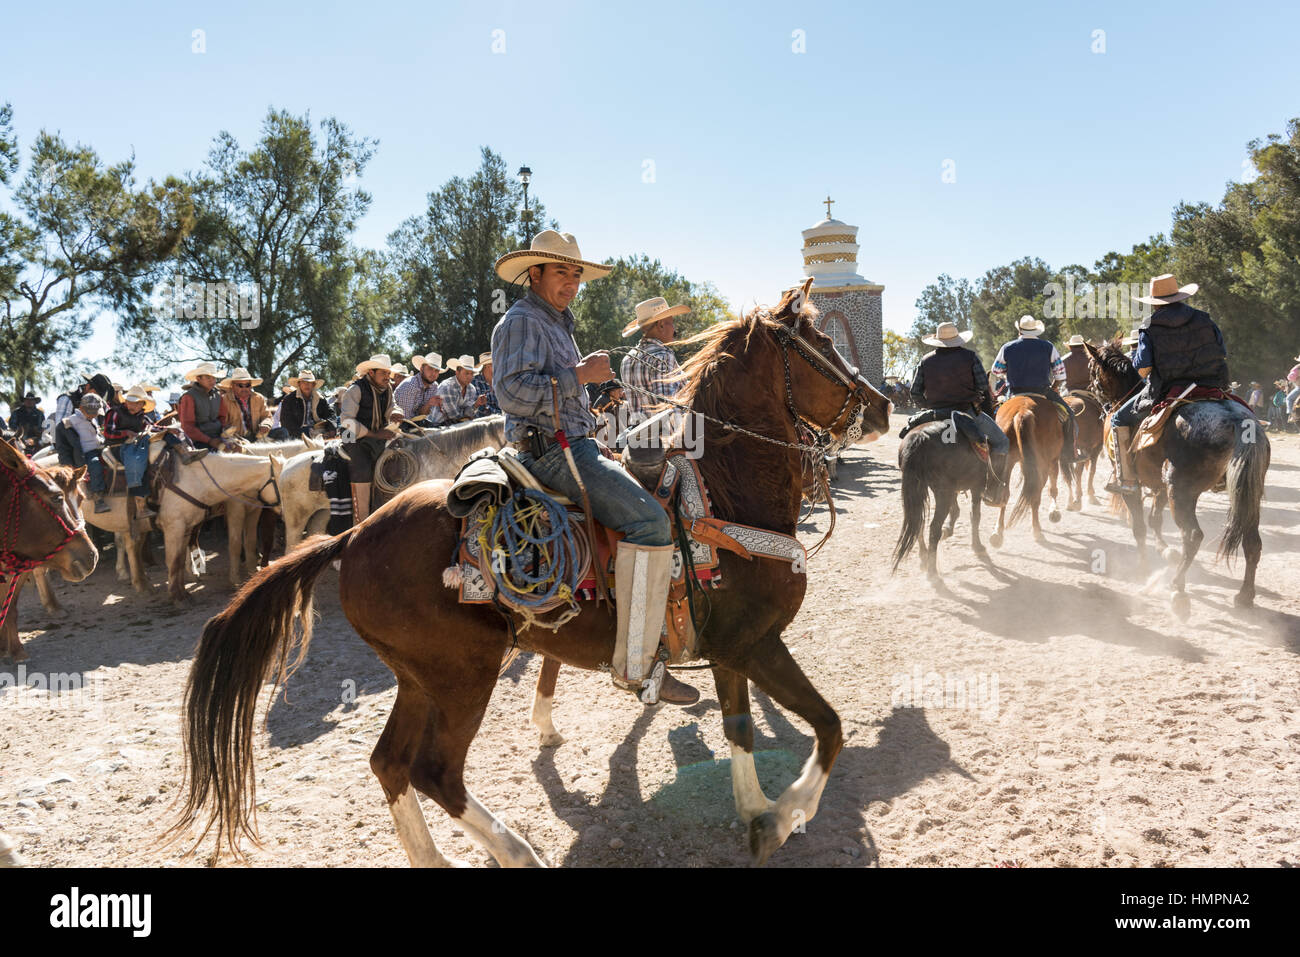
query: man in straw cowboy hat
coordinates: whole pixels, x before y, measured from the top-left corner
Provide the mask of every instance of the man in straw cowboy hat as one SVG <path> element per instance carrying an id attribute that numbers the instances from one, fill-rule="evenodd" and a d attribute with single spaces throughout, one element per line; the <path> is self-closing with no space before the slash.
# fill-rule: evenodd
<path id="1" fill-rule="evenodd" d="M 271 429 L 272 416 L 264 396 L 254 391 L 254 387 L 263 383 L 263 378 L 253 378 L 247 369 L 240 367 L 231 372 L 229 376 L 218 384 L 222 393 L 224 433 L 227 437 L 235 437 L 251 442 L 265 438 Z"/>
<path id="2" fill-rule="evenodd" d="M 1065 375 L 1065 380 L 1064 384 L 1066 393 L 1076 390 L 1085 391 L 1089 389 L 1091 381 L 1089 365 L 1090 361 L 1083 336 L 1079 334 L 1073 334 L 1067 343 L 1069 351 L 1062 359 Z"/>
<path id="3" fill-rule="evenodd" d="M 475 417 L 480 417 L 502 413 L 492 385 L 494 368 L 491 352 L 480 354 L 472 383 L 478 396 L 485 400 L 479 407 Z"/>
<path id="4" fill-rule="evenodd" d="M 416 374 L 404 380 L 394 391 L 395 400 L 407 418 L 411 419 L 426 416 L 426 425 L 436 424 L 440 417 L 441 398 L 438 391 L 438 377 L 445 369 L 441 355 L 430 350 L 427 354 L 413 356 L 411 362 Z"/>
<path id="5" fill-rule="evenodd" d="M 204 362 L 183 374 L 189 384 L 183 391 L 177 408 L 179 421 L 183 432 L 198 451 L 180 450 L 182 461 L 187 463 L 197 460 L 211 450 L 232 449 L 236 446 L 222 438 L 222 432 L 226 425 L 226 412 L 220 392 L 216 387 L 218 379 L 224 375 L 211 362 Z"/>
<path id="6" fill-rule="evenodd" d="M 464 421 L 473 418 L 479 409 L 486 403 L 486 399 L 480 399 L 472 383 L 476 368 L 472 355 L 464 355 L 448 360 L 447 368 L 454 373 L 439 384 L 438 393 L 441 400 L 441 423 L 448 424 Z"/>
<path id="7" fill-rule="evenodd" d="M 1152 278 L 1149 296 L 1133 297 L 1135 301 L 1156 307 L 1139 329 L 1134 367 L 1146 381 L 1145 386 L 1120 406 L 1111 417 L 1111 424 L 1116 438 L 1118 477 L 1105 487 L 1109 492 L 1130 493 L 1140 490 L 1131 446 L 1134 430 L 1154 405 L 1171 392 L 1181 392 L 1191 385 L 1228 390 L 1231 385 L 1222 333 L 1208 314 L 1185 303 L 1199 288 L 1195 283 L 1180 287 L 1172 273 Z"/>
<path id="8" fill-rule="evenodd" d="M 939 325 L 933 337 L 923 337 L 922 342 L 937 348 L 924 357 L 918 367 L 910 388 L 911 396 L 932 413 L 924 419 L 915 416 L 916 424 L 946 418 L 953 410 L 971 414 L 989 446 L 990 468 L 997 481 L 986 484 L 982 500 L 993 506 L 1001 505 L 1006 497 L 1006 463 L 1010 441 L 994 420 L 994 406 L 988 391 L 988 379 L 978 355 L 964 346 L 974 333 L 959 331 L 954 323 L 946 322 Z"/>
<path id="9" fill-rule="evenodd" d="M 148 466 L 150 421 L 147 415 L 155 409 L 155 403 L 141 385 L 134 385 L 122 395 L 122 403 L 108 410 L 104 425 L 104 440 L 107 447 L 112 449 L 122 464 L 126 474 L 127 494 L 144 499 L 149 492 L 142 483 Z M 155 513 L 146 509 L 137 511 L 137 517 L 149 517 Z"/>
<path id="10" fill-rule="evenodd" d="M 290 390 L 279 404 L 280 427 L 286 431 L 289 437 L 332 435 L 336 430 L 334 417 L 324 396 L 319 390 L 325 380 L 317 378 L 311 370 L 303 369 L 295 376 L 289 377 L 286 383 Z"/>
<path id="11" fill-rule="evenodd" d="M 583 259 L 574 236 L 546 229 L 534 238 L 529 249 L 506 254 L 497 261 L 497 273 L 503 280 L 525 286 L 528 292 L 514 304 L 493 330 L 491 349 L 497 368 L 495 387 L 505 416 L 505 438 L 517 448 L 520 460 L 542 483 L 579 502 L 583 494 L 554 435 L 559 428 L 565 432 L 594 516 L 605 526 L 624 532 L 616 553 L 617 634 L 610 672 L 617 686 L 638 693 L 651 678 L 663 674 L 658 700 L 687 705 L 698 700 L 698 692 L 678 681 L 656 661 L 670 582 L 673 550 L 668 518 L 663 508 L 625 471 L 602 454 L 591 434 L 596 427 L 585 386 L 614 378 L 606 351 L 582 356 L 573 337 L 575 321 L 569 305 L 582 282 L 607 276 L 611 268 Z M 639 612 L 633 621 L 634 593 Z"/>
<path id="12" fill-rule="evenodd" d="M 668 345 L 676 339 L 675 317 L 691 312 L 687 305 L 670 306 L 663 297 L 655 297 L 635 305 L 635 318 L 621 331 L 624 339 L 640 331 L 642 337 L 634 349 L 622 360 L 619 377 L 626 387 L 631 425 L 655 412 L 661 398 L 671 398 L 681 385 L 674 377 L 679 372 L 679 363 Z"/>
<path id="13" fill-rule="evenodd" d="M 1072 410 L 1056 389 L 1056 384 L 1065 380 L 1066 374 L 1063 362 L 1053 343 L 1037 338 L 1046 329 L 1043 322 L 1027 314 L 1017 321 L 1018 338 L 1002 345 L 991 368 L 994 375 L 1005 379 L 1010 396 L 1028 392 L 1043 395 L 1066 412 L 1066 426 L 1060 459 L 1061 465 L 1067 469 L 1082 457 L 1077 450 L 1077 428 Z"/>
<path id="14" fill-rule="evenodd" d="M 377 354 L 356 366 L 357 377 L 347 388 L 340 400 L 340 418 L 344 441 L 343 449 L 348 456 L 353 502 L 354 525 L 364 521 L 370 512 L 370 500 L 374 466 L 389 440 L 395 437 L 397 425 L 406 417 L 394 400 L 391 376 L 396 366 L 386 354 Z"/>

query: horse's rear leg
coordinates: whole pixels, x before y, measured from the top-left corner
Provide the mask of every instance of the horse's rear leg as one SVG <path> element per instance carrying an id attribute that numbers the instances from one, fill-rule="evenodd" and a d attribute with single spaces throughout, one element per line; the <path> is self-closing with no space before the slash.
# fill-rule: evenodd
<path id="1" fill-rule="evenodd" d="M 943 528 L 942 534 L 942 538 L 946 539 L 952 536 L 955 530 L 955 523 L 959 515 L 959 499 L 955 491 L 951 497 L 951 507 L 948 513 L 947 520 Z"/>
<path id="2" fill-rule="evenodd" d="M 562 744 L 565 740 L 555 727 L 552 718 L 552 708 L 560 662 L 544 656 L 536 687 L 531 719 L 533 724 L 539 730 L 541 747 L 554 747 Z"/>
<path id="3" fill-rule="evenodd" d="M 460 865 L 441 854 L 433 840 L 420 807 L 416 792 L 410 785 L 410 768 L 430 721 L 431 705 L 421 692 L 408 691 L 399 680 L 399 689 L 393 709 L 371 758 L 371 767 L 383 788 L 399 839 L 413 867 L 447 867 Z"/>
<path id="4" fill-rule="evenodd" d="M 1200 492 L 1196 489 L 1183 489 L 1174 484 L 1171 476 L 1171 509 L 1174 521 L 1183 533 L 1183 553 L 1172 582 L 1174 590 L 1171 599 L 1173 610 L 1183 619 L 1190 613 L 1190 603 L 1185 590 L 1185 580 L 1186 574 L 1196 555 L 1204 538 L 1204 534 L 1197 520 L 1195 511 Z"/>
<path id="5" fill-rule="evenodd" d="M 1096 451 L 1092 455 L 1089 461 L 1088 486 L 1088 495 L 1089 503 L 1093 505 L 1099 505 L 1101 504 L 1095 493 L 1094 481 L 1097 464 L 1100 452 Z"/>
<path id="6" fill-rule="evenodd" d="M 843 744 L 841 724 L 837 714 L 814 688 L 778 637 L 771 636 L 756 644 L 743 668 L 750 679 L 781 706 L 794 712 L 813 727 L 817 742 L 799 778 L 780 795 L 771 810 L 761 814 L 751 822 L 749 830 L 750 851 L 757 864 L 762 864 L 772 852 L 781 846 L 796 828 L 800 829 L 814 817 L 831 768 Z"/>
<path id="7" fill-rule="evenodd" d="M 987 552 L 980 539 L 981 503 L 981 492 L 977 489 L 971 491 L 971 500 L 972 504 L 970 520 L 971 524 L 972 548 L 978 557 L 987 557 Z"/>
<path id="8" fill-rule="evenodd" d="M 937 578 L 937 547 L 941 538 L 946 538 L 950 531 L 945 534 L 944 525 L 949 515 L 955 508 L 956 495 L 953 491 L 935 489 L 935 506 L 929 529 L 927 553 L 923 556 L 926 574 L 932 579 Z"/>
<path id="9" fill-rule="evenodd" d="M 772 810 L 775 803 L 766 797 L 758 780 L 753 753 L 753 726 L 748 689 L 748 679 L 744 676 L 715 665 L 713 673 L 723 717 L 724 733 L 729 743 L 731 752 L 731 775 L 736 808 L 741 821 L 748 826 L 754 819 Z"/>
<path id="10" fill-rule="evenodd" d="M 1059 492 L 1058 487 L 1058 472 L 1064 471 L 1058 462 L 1054 461 L 1050 470 L 1050 489 L 1051 507 L 1048 515 L 1049 521 L 1055 523 L 1060 521 L 1061 515 L 1058 505 Z M 1067 487 L 1070 483 L 1070 473 L 1065 471 Z"/>
<path id="11" fill-rule="evenodd" d="M 433 704 L 433 719 L 428 726 L 410 770 L 410 779 L 417 789 L 435 800 L 503 866 L 545 866 L 528 843 L 485 807 L 465 787 L 463 776 L 465 758 L 468 748 L 479 728 L 496 681 L 496 666 L 482 675 L 465 674 L 465 683 L 481 678 L 481 687 L 462 688 L 460 695 L 445 698 L 446 705 Z"/>
<path id="12" fill-rule="evenodd" d="M 127 536 L 120 532 L 113 532 L 115 551 L 115 572 L 118 582 L 126 582 L 132 579 L 129 565 L 129 557 L 127 553 Z"/>
<path id="13" fill-rule="evenodd" d="M 1172 562 L 1178 558 L 1179 553 L 1168 545 L 1163 536 L 1163 524 L 1164 514 L 1168 500 L 1168 492 L 1166 487 L 1162 486 L 1155 491 L 1147 519 L 1152 534 L 1161 548 L 1162 554 L 1166 561 Z"/>
<path id="14" fill-rule="evenodd" d="M 1242 546 L 1246 561 L 1246 566 L 1242 587 L 1234 597 L 1234 604 L 1239 607 L 1249 607 L 1253 604 L 1255 596 L 1255 581 L 1256 569 L 1262 553 L 1262 543 L 1257 524 L 1253 527 L 1248 527 L 1242 539 Z"/>
<path id="15" fill-rule="evenodd" d="M 1070 466 L 1066 473 L 1066 480 L 1069 499 L 1067 510 L 1072 511 L 1082 511 L 1083 479 L 1084 462 L 1079 462 Z"/>

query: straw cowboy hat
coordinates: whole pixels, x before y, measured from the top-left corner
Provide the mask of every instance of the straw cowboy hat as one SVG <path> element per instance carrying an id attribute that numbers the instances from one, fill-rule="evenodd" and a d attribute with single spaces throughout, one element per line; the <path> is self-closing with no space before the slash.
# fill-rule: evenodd
<path id="1" fill-rule="evenodd" d="M 1070 347 L 1079 346 L 1083 346 L 1087 344 L 1081 334 L 1075 334 L 1070 337 L 1066 345 Z"/>
<path id="2" fill-rule="evenodd" d="M 1178 302 L 1188 298 L 1197 292 L 1200 287 L 1195 283 L 1180 287 L 1173 274 L 1165 274 L 1152 278 L 1150 285 L 1150 295 L 1143 297 L 1132 297 L 1135 301 L 1153 305 L 1163 305 Z"/>
<path id="3" fill-rule="evenodd" d="M 130 388 L 134 389 L 138 388 L 149 394 L 160 391 L 162 387 L 145 383 L 136 383 Z"/>
<path id="4" fill-rule="evenodd" d="M 1121 343 L 1123 345 L 1130 346 L 1137 345 L 1139 341 L 1139 337 L 1137 331 L 1136 330 L 1129 332 L 1129 335 L 1124 338 Z"/>
<path id="5" fill-rule="evenodd" d="M 934 336 L 921 338 L 923 343 L 943 348 L 959 347 L 970 341 L 973 335 L 973 331 L 960 332 L 954 323 L 946 322 L 939 325 Z"/>
<path id="6" fill-rule="evenodd" d="M 496 274 L 505 281 L 525 285 L 529 284 L 528 270 L 533 266 L 549 263 L 568 263 L 583 267 L 582 282 L 604 277 L 611 271 L 611 267 L 583 259 L 573 234 L 548 229 L 541 232 L 532 239 L 529 249 L 508 253 L 497 259 Z"/>
<path id="7" fill-rule="evenodd" d="M 405 371 L 404 368 L 395 365 L 387 354 L 376 354 L 356 366 L 356 371 L 358 375 L 362 375 L 376 369 L 385 369 L 391 372 L 396 371 Z"/>
<path id="8" fill-rule="evenodd" d="M 324 384 L 326 380 L 316 377 L 312 371 L 304 369 L 299 372 L 297 376 L 289 377 L 286 381 L 288 389 L 296 389 L 302 380 L 311 380 L 315 382 L 315 388 L 321 388 Z"/>
<path id="9" fill-rule="evenodd" d="M 639 303 L 635 307 L 635 314 L 636 318 L 625 327 L 622 332 L 622 337 L 628 337 L 643 328 L 660 320 L 691 312 L 690 307 L 685 305 L 669 306 L 666 300 L 662 297 L 654 297 Z"/>
<path id="10" fill-rule="evenodd" d="M 447 365 L 447 370 L 454 372 L 461 368 L 475 369 L 473 356 L 469 355 L 462 355 L 462 356 L 448 360 Z"/>
<path id="11" fill-rule="evenodd" d="M 122 397 L 122 402 L 129 402 L 136 401 L 144 403 L 144 412 L 152 412 L 156 406 L 155 402 L 144 390 L 142 386 L 138 385 L 133 385 Z"/>
<path id="12" fill-rule="evenodd" d="M 229 389 L 235 381 L 250 381 L 253 386 L 261 385 L 264 379 L 254 377 L 244 367 L 238 367 L 230 373 L 228 377 L 223 380 L 219 383 L 219 387 L 223 389 Z"/>
<path id="13" fill-rule="evenodd" d="M 416 355 L 412 356 L 411 362 L 417 374 L 422 372 L 422 367 L 427 364 L 433 366 L 438 374 L 446 370 L 441 355 L 435 352 L 430 352 L 423 355 Z"/>
<path id="14" fill-rule="evenodd" d="M 201 375 L 209 375 L 219 379 L 226 374 L 210 362 L 203 362 L 194 368 L 184 373 L 184 377 L 187 381 L 192 382 L 196 381 L 197 377 Z"/>
<path id="15" fill-rule="evenodd" d="M 490 352 L 485 352 L 479 356 L 478 364 L 475 368 L 476 373 L 480 372 L 485 366 L 493 364 L 492 356 Z"/>
<path id="16" fill-rule="evenodd" d="M 1024 315 L 1017 322 L 1016 328 L 1020 335 L 1027 337 L 1036 337 L 1045 330 L 1045 326 L 1043 322 L 1029 315 Z"/>

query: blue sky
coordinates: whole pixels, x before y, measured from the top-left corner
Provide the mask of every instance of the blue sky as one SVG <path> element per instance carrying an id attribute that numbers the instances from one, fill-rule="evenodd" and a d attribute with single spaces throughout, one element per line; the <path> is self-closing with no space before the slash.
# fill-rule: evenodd
<path id="1" fill-rule="evenodd" d="M 206 3 L 28 4 L 6 11 L 0 99 L 11 101 L 24 150 L 41 127 L 92 146 L 109 162 L 134 153 L 141 180 L 197 169 L 220 129 L 251 145 L 269 106 L 336 118 L 381 143 L 361 183 L 375 198 L 355 241 L 379 248 L 399 221 L 422 210 L 427 192 L 477 166 L 480 145 L 534 169 L 534 190 L 590 258 L 645 252 L 694 280 L 712 280 L 735 307 L 769 300 L 800 273 L 800 231 L 823 217 L 828 191 L 837 217 L 859 226 L 861 273 L 884 286 L 886 326 L 909 327 L 920 290 L 942 272 L 971 278 L 1022 255 L 1039 255 L 1055 266 L 1093 260 L 1168 228 L 1171 209 L 1181 200 L 1218 202 L 1228 180 L 1242 177 L 1247 141 L 1277 131 L 1300 112 L 1300 60 L 1294 54 L 1300 11 L 1275 4 L 1146 3 L 971 4 L 691 3 L 386 3 L 352 4 Z M 101 319 L 82 354 L 99 359 L 114 352 L 111 323 Z M 955 163 L 956 183 L 941 181 L 945 159 Z M 192 52 L 194 30 L 202 30 L 207 52 Z M 1105 53 L 1093 53 L 1095 30 L 1104 30 Z"/>

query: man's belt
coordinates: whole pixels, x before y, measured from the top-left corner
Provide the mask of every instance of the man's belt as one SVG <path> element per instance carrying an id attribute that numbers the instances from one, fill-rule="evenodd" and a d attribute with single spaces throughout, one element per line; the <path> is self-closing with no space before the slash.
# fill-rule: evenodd
<path id="1" fill-rule="evenodd" d="M 534 427 L 529 427 L 525 438 L 510 443 L 517 451 L 531 453 L 537 459 L 549 452 L 552 447 L 558 445 L 553 433 L 549 433 Z M 595 433 L 590 433 L 568 436 L 570 444 L 589 437 Z"/>

